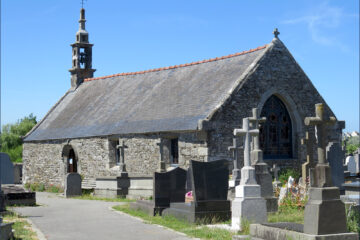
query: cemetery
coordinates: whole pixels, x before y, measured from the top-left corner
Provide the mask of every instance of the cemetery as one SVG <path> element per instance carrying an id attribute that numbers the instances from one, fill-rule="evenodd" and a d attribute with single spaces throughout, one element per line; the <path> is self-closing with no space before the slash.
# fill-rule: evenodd
<path id="1" fill-rule="evenodd" d="M 85 9 L 81 8 L 76 40 L 72 45 L 71 88 L 23 138 L 23 163 L 14 164 L 7 153 L 0 153 L 0 240 L 12 239 L 19 231 L 17 221 L 13 216 L 29 219 L 27 228 L 39 226 L 37 236 L 71 232 L 74 226 L 79 230 L 78 236 L 88 234 L 97 239 L 109 239 L 129 231 L 134 235 L 156 239 L 156 234 L 164 234 L 161 239 L 222 239 L 286 240 L 290 239 L 313 240 L 358 240 L 360 232 L 360 148 L 351 154 L 346 154 L 346 142 L 342 138 L 345 121 L 339 121 L 279 37 L 280 32 L 275 28 L 272 41 L 266 45 L 231 55 L 195 62 L 150 70 L 96 77 L 92 65 L 92 47 L 85 26 Z M 97 236 L 99 229 L 102 222 L 110 227 Z M 148 223 L 164 226 L 166 228 L 156 228 Z M 171 91 L 177 88 L 181 94 Z M 178 236 L 179 231 L 186 235 Z"/>

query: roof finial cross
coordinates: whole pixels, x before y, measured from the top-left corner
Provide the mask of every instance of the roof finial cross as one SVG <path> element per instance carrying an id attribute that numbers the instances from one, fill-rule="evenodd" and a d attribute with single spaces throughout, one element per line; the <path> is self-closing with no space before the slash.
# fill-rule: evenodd
<path id="1" fill-rule="evenodd" d="M 278 36 L 280 33 L 278 30 L 278 28 L 275 28 L 273 32 L 275 38 L 278 38 Z"/>
<path id="2" fill-rule="evenodd" d="M 81 5 L 82 9 L 84 5 L 84 1 L 85 1 L 87 0 L 81 0 Z"/>

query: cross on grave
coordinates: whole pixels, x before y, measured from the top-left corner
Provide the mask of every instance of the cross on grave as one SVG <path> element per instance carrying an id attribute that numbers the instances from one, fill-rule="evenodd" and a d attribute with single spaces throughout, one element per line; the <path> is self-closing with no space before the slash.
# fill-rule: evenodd
<path id="1" fill-rule="evenodd" d="M 241 177 L 241 175 L 239 167 L 239 162 L 240 150 L 244 149 L 243 148 L 239 143 L 236 138 L 233 138 L 233 145 L 228 147 L 228 150 L 232 152 L 233 154 L 234 164 L 234 168 L 232 174 L 232 180 L 235 181 L 235 184 L 236 186 L 239 182 Z"/>
<path id="2" fill-rule="evenodd" d="M 310 172 L 315 166 L 315 162 L 313 158 L 314 153 L 313 152 L 313 147 L 314 143 L 312 137 L 311 139 L 310 135 L 308 131 L 306 131 L 305 136 L 305 138 L 302 138 L 301 141 L 301 145 L 307 146 L 306 147 L 306 153 L 307 151 L 306 157 L 306 161 L 302 166 L 302 180 L 304 185 L 306 185 L 307 178 L 311 178 L 311 176 Z M 311 183 L 312 180 L 313 179 L 309 179 Z"/>
<path id="3" fill-rule="evenodd" d="M 321 103 L 318 104 L 315 104 L 315 109 L 316 107 L 315 113 L 316 113 L 315 117 L 306 117 L 304 123 L 305 121 L 305 125 L 309 126 L 310 125 L 314 125 L 315 127 L 315 131 L 317 142 L 318 163 L 323 164 L 327 163 L 327 161 L 325 157 L 326 141 L 327 126 L 336 124 L 336 120 L 335 117 L 330 117 L 330 118 L 326 120 L 323 116 L 324 110 L 324 105 Z"/>
<path id="4" fill-rule="evenodd" d="M 253 163 L 258 163 L 263 162 L 262 154 L 262 150 L 260 148 L 259 140 L 259 136 L 257 135 L 255 136 L 253 136 L 253 146 L 252 157 Z M 253 129 L 259 129 L 259 125 L 260 123 L 264 123 L 266 120 L 266 118 L 264 117 L 260 118 L 258 113 L 258 109 L 257 108 L 253 108 L 252 111 L 253 116 L 249 118 L 249 120 L 250 124 Z"/>
<path id="5" fill-rule="evenodd" d="M 280 167 L 277 166 L 277 164 L 273 164 L 273 168 L 272 166 L 271 170 L 274 174 L 275 180 L 278 181 L 279 181 L 278 172 L 280 171 Z"/>
<path id="6" fill-rule="evenodd" d="M 125 159 L 124 152 L 125 154 L 125 149 L 129 147 L 125 145 L 123 139 L 120 144 L 115 147 L 120 150 L 120 161 L 119 165 L 121 173 L 122 172 L 126 172 Z"/>
<path id="7" fill-rule="evenodd" d="M 234 129 L 234 135 L 237 136 L 244 136 L 245 141 L 244 142 L 244 166 L 249 166 L 251 165 L 250 160 L 250 137 L 259 135 L 259 131 L 258 129 L 250 130 L 249 127 L 249 118 L 243 118 L 243 125 L 242 129 Z"/>
<path id="8" fill-rule="evenodd" d="M 324 114 L 324 105 L 321 103 L 315 105 L 315 109 L 316 117 L 306 117 L 304 121 L 307 126 L 311 125 L 315 125 L 315 134 L 317 142 L 317 148 L 318 162 L 313 172 L 311 172 L 311 178 L 314 178 L 311 181 L 311 186 L 322 188 L 325 187 L 331 187 L 332 185 L 331 169 L 325 156 L 326 147 L 327 127 L 336 123 L 336 120 L 333 116 L 328 119 L 324 119 L 323 112 Z"/>
<path id="9" fill-rule="evenodd" d="M 160 152 L 159 161 L 160 159 L 160 165 L 158 171 L 159 172 L 166 172 L 164 159 L 163 158 L 163 149 L 164 145 L 162 139 L 160 139 L 160 142 L 156 144 L 159 146 Z"/>
<path id="10" fill-rule="evenodd" d="M 275 28 L 273 32 L 275 38 L 278 38 L 278 36 L 280 33 L 278 30 L 278 28 Z"/>

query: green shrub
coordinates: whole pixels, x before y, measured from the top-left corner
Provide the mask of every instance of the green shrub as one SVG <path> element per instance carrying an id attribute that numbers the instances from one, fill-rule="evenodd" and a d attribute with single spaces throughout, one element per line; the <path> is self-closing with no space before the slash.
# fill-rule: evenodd
<path id="1" fill-rule="evenodd" d="M 37 183 L 33 183 L 29 185 L 31 186 L 30 187 L 31 191 L 37 191 L 37 190 L 39 186 L 39 184 Z"/>
<path id="2" fill-rule="evenodd" d="M 283 184 L 284 184 L 289 180 L 287 179 L 291 176 L 298 181 L 301 175 L 300 170 L 293 168 L 284 168 L 286 169 L 282 169 L 279 174 L 279 181 Z"/>
<path id="3" fill-rule="evenodd" d="M 50 184 L 50 185 L 46 190 L 47 192 L 56 193 L 62 192 L 62 189 L 60 187 Z"/>
<path id="4" fill-rule="evenodd" d="M 347 214 L 347 225 L 348 231 L 352 232 L 356 232 L 360 234 L 360 213 L 356 210 L 359 208 L 349 207 L 351 208 L 347 209 L 346 216 Z"/>
<path id="5" fill-rule="evenodd" d="M 37 191 L 41 192 L 45 191 L 45 185 L 42 183 L 40 183 L 37 188 Z"/>

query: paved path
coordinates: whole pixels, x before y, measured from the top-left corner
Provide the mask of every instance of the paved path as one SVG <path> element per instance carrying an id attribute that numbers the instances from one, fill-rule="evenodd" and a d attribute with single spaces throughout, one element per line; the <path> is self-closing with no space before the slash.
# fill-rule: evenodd
<path id="1" fill-rule="evenodd" d="M 53 240 L 108 240 L 117 239 L 136 240 L 140 239 L 153 240 L 190 240 L 185 235 L 154 225 L 146 224 L 139 220 L 124 214 L 119 213 L 108 209 L 120 203 L 89 200 L 67 199 L 59 197 L 54 194 L 38 192 L 37 195 L 37 203 L 42 206 L 36 207 L 16 207 L 14 210 L 24 216 L 27 216 L 35 225 L 45 235 L 46 239 Z"/>

